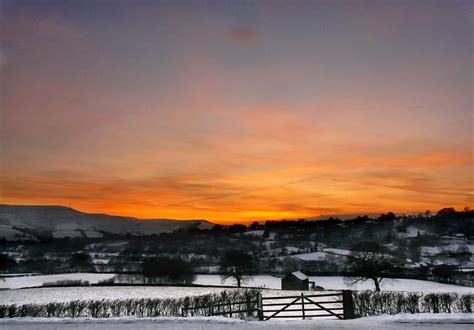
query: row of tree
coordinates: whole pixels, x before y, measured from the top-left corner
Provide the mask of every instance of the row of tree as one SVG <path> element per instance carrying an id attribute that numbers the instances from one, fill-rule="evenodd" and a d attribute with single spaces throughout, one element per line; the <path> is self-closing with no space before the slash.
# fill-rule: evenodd
<path id="1" fill-rule="evenodd" d="M 380 291 L 380 284 L 387 277 L 394 273 L 401 265 L 384 247 L 375 242 L 363 242 L 355 245 L 352 249 L 345 266 L 347 272 L 345 277 L 346 283 L 352 285 L 369 280 L 373 282 L 376 291 Z M 192 284 L 195 279 L 194 268 L 191 263 L 180 258 L 158 257 L 145 259 L 142 264 L 142 274 L 146 282 L 150 284 Z M 220 260 L 219 268 L 223 282 L 230 277 L 240 287 L 257 272 L 257 264 L 253 256 L 239 250 L 227 250 Z M 91 265 L 90 258 L 87 254 L 73 254 L 70 261 L 71 269 L 78 271 L 90 270 Z M 446 279 L 452 277 L 456 271 L 455 266 L 440 265 L 432 269 L 433 276 Z M 15 260 L 5 254 L 0 254 L 0 271 L 6 271 L 12 269 L 16 264 Z"/>
<path id="2" fill-rule="evenodd" d="M 386 278 L 393 274 L 398 268 L 402 266 L 384 247 L 375 242 L 361 242 L 353 247 L 345 265 L 346 271 L 345 282 L 352 286 L 360 282 L 373 281 L 375 291 L 381 291 L 381 282 Z M 170 284 L 172 283 L 189 284 L 193 283 L 194 279 L 193 270 L 190 264 L 179 259 L 163 258 L 147 259 L 143 265 L 143 274 L 147 279 L 159 278 L 164 283 Z M 221 259 L 220 264 L 220 270 L 222 281 L 230 278 L 234 280 L 239 288 L 257 272 L 257 265 L 254 259 L 250 254 L 237 250 L 228 250 Z M 448 265 L 439 265 L 432 269 L 433 275 L 441 279 L 447 279 L 453 276 L 456 271 L 456 267 Z"/>

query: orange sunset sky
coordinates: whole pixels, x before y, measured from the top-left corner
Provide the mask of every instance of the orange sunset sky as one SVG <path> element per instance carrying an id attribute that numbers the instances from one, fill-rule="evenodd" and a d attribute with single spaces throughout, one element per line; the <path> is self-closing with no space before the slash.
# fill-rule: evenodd
<path id="1" fill-rule="evenodd" d="M 204 219 L 224 223 L 269 219 L 316 217 L 320 215 L 434 211 L 449 205 L 458 209 L 473 205 L 473 121 L 472 74 L 474 9 L 471 1 L 94 1 L 0 1 L 0 204 L 60 204 L 84 211 L 149 218 Z"/>

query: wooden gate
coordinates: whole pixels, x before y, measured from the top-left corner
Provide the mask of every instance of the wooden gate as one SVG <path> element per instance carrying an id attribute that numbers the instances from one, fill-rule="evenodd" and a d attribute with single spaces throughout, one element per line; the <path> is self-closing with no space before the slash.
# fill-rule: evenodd
<path id="1" fill-rule="evenodd" d="M 352 294 L 351 290 L 344 290 L 336 292 L 315 294 L 303 294 L 292 296 L 263 296 L 260 292 L 257 297 L 249 297 L 245 300 L 220 304 L 186 307 L 181 308 L 181 316 L 212 316 L 219 315 L 231 317 L 244 317 L 255 316 L 255 312 L 259 320 L 268 320 L 274 318 L 300 318 L 305 319 L 319 317 L 330 317 L 338 319 L 350 319 L 354 318 L 354 308 Z"/>
<path id="2" fill-rule="evenodd" d="M 301 319 L 320 317 L 331 317 L 339 319 L 349 319 L 354 318 L 354 314 L 352 294 L 348 289 L 340 292 L 317 294 L 304 294 L 292 296 L 267 296 L 263 297 L 259 294 L 257 308 L 257 312 L 259 320 L 268 320 L 272 318 L 303 318 Z"/>

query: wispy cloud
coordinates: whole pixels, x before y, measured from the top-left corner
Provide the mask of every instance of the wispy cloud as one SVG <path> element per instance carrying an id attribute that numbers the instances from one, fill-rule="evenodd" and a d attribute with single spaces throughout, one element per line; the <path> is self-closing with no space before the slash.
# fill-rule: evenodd
<path id="1" fill-rule="evenodd" d="M 36 15 L 29 11 L 20 11 L 3 16 L 0 22 L 0 41 L 13 46 L 18 51 L 27 52 L 29 56 L 40 55 L 44 55 L 63 47 L 64 51 L 78 50 L 83 44 L 86 39 L 84 34 L 80 28 L 68 21 L 62 16 L 57 13 L 40 16 Z"/>
<path id="2" fill-rule="evenodd" d="M 272 218 L 317 216 L 321 214 L 432 210 L 448 204 L 461 209 L 472 201 L 472 125 L 470 80 L 472 26 L 464 19 L 465 7 L 458 4 L 411 6 L 395 3 L 367 6 L 321 4 L 317 1 L 298 5 L 252 4 L 234 7 L 225 2 L 216 6 L 151 3 L 114 5 L 100 1 L 58 6 L 37 6 L 31 1 L 9 1 L 10 12 L 0 12 L 0 64 L 2 68 L 0 200 L 5 203 L 70 204 L 85 211 L 125 214 L 149 218 L 206 218 L 220 222 Z"/>

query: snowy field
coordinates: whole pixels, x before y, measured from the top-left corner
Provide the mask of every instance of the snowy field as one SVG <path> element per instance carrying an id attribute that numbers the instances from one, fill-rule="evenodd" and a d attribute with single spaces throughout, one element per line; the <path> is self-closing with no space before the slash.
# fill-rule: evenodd
<path id="1" fill-rule="evenodd" d="M 112 287 L 106 286 L 90 287 L 86 286 L 76 287 L 57 287 L 33 288 L 41 285 L 46 282 L 52 282 L 60 280 L 81 280 L 96 283 L 102 280 L 112 278 L 113 274 L 74 273 L 70 274 L 10 277 L 0 279 L 0 288 L 17 290 L 0 290 L 0 301 L 5 304 L 44 303 L 55 301 L 67 301 L 79 299 L 115 299 L 138 298 L 167 298 L 206 294 L 220 292 L 224 288 L 210 287 L 176 287 L 154 286 L 116 286 Z M 382 289 L 389 291 L 401 291 L 474 293 L 474 288 L 459 286 L 428 281 L 404 279 L 388 279 L 382 282 Z M 244 286 L 259 287 L 278 290 L 264 290 L 264 295 L 270 296 L 275 295 L 290 295 L 299 294 L 299 292 L 280 291 L 281 283 L 280 278 L 268 275 L 259 275 L 246 282 Z M 344 278 L 335 276 L 314 276 L 309 279 L 315 281 L 316 285 L 321 286 L 327 290 L 341 290 L 350 288 L 344 282 Z M 234 284 L 231 278 L 222 283 L 220 275 L 197 275 L 195 284 L 204 285 L 226 285 L 233 286 Z M 358 290 L 373 289 L 372 283 L 368 281 L 357 286 L 351 288 Z"/>
<path id="2" fill-rule="evenodd" d="M 193 287 L 141 286 L 89 287 L 61 287 L 39 288 L 28 289 L 0 290 L 0 300 L 1 304 L 16 304 L 37 303 L 62 302 L 80 299 L 85 300 L 118 299 L 141 298 L 176 298 L 214 293 L 219 292 L 225 289 L 219 288 Z"/>
<path id="3" fill-rule="evenodd" d="M 406 291 L 411 292 L 415 291 L 424 292 L 459 292 L 474 293 L 474 288 L 456 285 L 421 280 L 407 279 L 386 279 L 381 284 L 382 290 L 391 291 Z M 326 290 L 341 290 L 346 289 L 361 290 L 374 289 L 373 282 L 368 281 L 358 285 L 351 287 L 346 284 L 343 277 L 339 276 L 310 276 L 310 281 L 314 281 L 317 286 L 321 286 Z M 277 277 L 268 275 L 259 275 L 246 282 L 244 286 L 261 287 L 272 289 L 281 289 L 281 279 Z M 233 280 L 229 279 L 222 283 L 219 275 L 198 275 L 194 283 L 202 285 L 217 285 L 221 284 L 230 285 L 234 285 Z"/>
<path id="4" fill-rule="evenodd" d="M 435 330 L 456 329 L 472 329 L 474 325 L 474 316 L 470 314 L 398 314 L 400 315 L 368 317 L 352 320 L 290 320 L 248 321 L 219 317 L 167 318 L 152 318 L 148 319 L 128 318 L 96 319 L 42 319 L 30 318 L 0 319 L 0 329 L 40 329 L 44 330 L 79 329 L 83 330 L 90 329 L 152 329 L 175 330 L 185 329 L 189 330 L 206 329 L 212 330 L 229 329 L 273 329 L 278 330 L 295 329 L 299 330 L 318 329 L 341 329 L 345 330 L 360 329 L 368 330 L 393 329 L 431 329 Z"/>
<path id="5" fill-rule="evenodd" d="M 87 281 L 92 284 L 96 284 L 100 281 L 113 278 L 114 274 L 106 273 L 70 273 L 68 274 L 42 275 L 22 276 L 0 278 L 0 289 L 8 289 L 29 288 L 42 286 L 44 283 L 48 283 L 65 280 L 78 280 Z M 409 291 L 432 292 L 467 292 L 474 293 L 474 288 L 467 287 L 421 280 L 405 279 L 387 279 L 382 282 L 382 289 L 389 291 Z M 320 286 L 327 290 L 338 290 L 349 289 L 360 290 L 373 289 L 373 285 L 370 281 L 351 287 L 344 283 L 344 278 L 340 276 L 311 276 L 309 281 L 314 281 L 317 286 Z M 258 275 L 246 282 L 244 286 L 268 288 L 269 289 L 281 289 L 281 279 L 277 277 L 269 275 Z M 213 275 L 204 274 L 197 275 L 194 284 L 216 286 L 222 285 L 231 286 L 235 285 L 232 279 L 228 279 L 222 283 L 220 275 Z"/>

